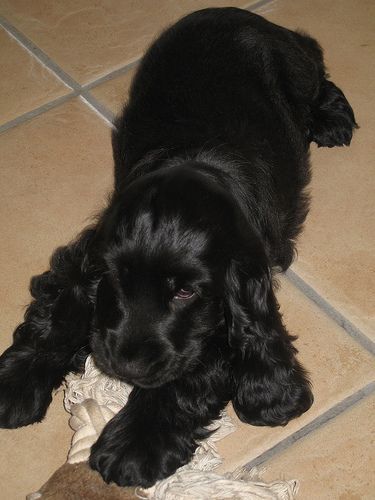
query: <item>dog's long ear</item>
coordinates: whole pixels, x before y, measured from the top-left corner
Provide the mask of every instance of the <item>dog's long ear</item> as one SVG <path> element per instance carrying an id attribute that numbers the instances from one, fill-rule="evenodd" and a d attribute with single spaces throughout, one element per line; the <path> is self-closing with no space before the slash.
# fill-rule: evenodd
<path id="1" fill-rule="evenodd" d="M 349 145 L 351 141 L 354 129 L 358 128 L 352 108 L 341 90 L 331 81 L 323 79 L 320 88 L 319 94 L 312 106 L 312 123 L 310 133 L 310 140 L 316 142 L 318 146 L 332 147 L 337 146 Z"/>
<path id="2" fill-rule="evenodd" d="M 235 411 L 242 421 L 255 425 L 284 425 L 291 419 L 300 415 L 310 407 L 313 401 L 310 385 L 306 373 L 296 358 L 297 351 L 292 344 L 293 338 L 287 332 L 282 322 L 278 304 L 273 291 L 271 273 L 268 267 L 264 252 L 258 247 L 256 251 L 250 252 L 244 256 L 232 261 L 227 272 L 226 282 L 226 316 L 230 344 L 233 351 L 233 375 L 234 387 L 232 400 Z"/>

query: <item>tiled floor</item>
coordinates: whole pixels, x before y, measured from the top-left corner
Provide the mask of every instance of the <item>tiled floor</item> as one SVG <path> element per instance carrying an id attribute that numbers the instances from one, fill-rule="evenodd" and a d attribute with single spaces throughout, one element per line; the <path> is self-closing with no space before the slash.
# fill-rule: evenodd
<path id="1" fill-rule="evenodd" d="M 269 20 L 293 29 L 301 28 L 318 38 L 325 49 L 327 64 L 333 80 L 343 88 L 354 109 L 361 128 L 356 132 L 351 148 L 331 149 L 312 148 L 313 177 L 312 188 L 313 202 L 304 233 L 299 242 L 299 256 L 287 278 L 282 278 L 279 296 L 286 322 L 292 332 L 299 335 L 298 346 L 302 360 L 311 372 L 316 400 L 312 409 L 301 418 L 280 429 L 257 428 L 240 424 L 238 430 L 220 443 L 220 451 L 226 459 L 222 469 L 229 470 L 246 463 L 266 466 L 266 478 L 286 477 L 300 479 L 300 499 L 375 499 L 374 395 L 374 357 L 370 354 L 375 336 L 375 144 L 373 137 L 375 126 L 375 2 L 370 0 L 279 0 L 274 2 L 252 2 Z M 1 281 L 0 350 L 6 347 L 29 299 L 27 289 L 29 277 L 45 269 L 52 250 L 72 237 L 103 204 L 112 182 L 109 122 L 124 101 L 134 66 L 145 48 L 162 27 L 188 12 L 208 5 L 249 7 L 250 1 L 167 0 L 115 1 L 0 0 L 0 12 L 4 17 L 0 37 L 0 220 L 1 228 L 0 251 Z M 0 430 L 0 500 L 15 500 L 38 488 L 65 459 L 71 436 L 60 395 L 56 395 L 45 422 L 15 431 Z"/>

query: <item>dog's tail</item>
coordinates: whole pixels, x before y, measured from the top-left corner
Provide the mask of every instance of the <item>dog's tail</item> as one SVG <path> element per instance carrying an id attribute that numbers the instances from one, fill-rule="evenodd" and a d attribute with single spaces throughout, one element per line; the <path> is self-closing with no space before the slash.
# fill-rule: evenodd
<path id="1" fill-rule="evenodd" d="M 316 142 L 319 147 L 323 146 L 328 147 L 341 146 L 350 144 L 354 129 L 358 128 L 355 118 L 353 110 L 342 91 L 331 81 L 324 79 L 321 84 L 319 94 L 312 107 L 312 122 L 310 130 L 310 140 Z"/>

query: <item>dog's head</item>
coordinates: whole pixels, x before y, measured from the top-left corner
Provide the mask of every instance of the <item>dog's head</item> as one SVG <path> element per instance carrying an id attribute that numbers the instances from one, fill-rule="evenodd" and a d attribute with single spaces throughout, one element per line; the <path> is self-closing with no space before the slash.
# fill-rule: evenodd
<path id="1" fill-rule="evenodd" d="M 226 358 L 232 362 L 232 375 L 229 380 L 234 408 L 242 420 L 259 425 L 281 425 L 307 410 L 313 401 L 306 373 L 295 358 L 296 351 L 282 323 L 272 286 L 272 278 L 261 238 L 245 218 L 235 199 L 200 170 L 199 164 L 188 164 L 178 167 L 164 168 L 133 181 L 120 196 L 116 195 L 102 220 L 99 232 L 104 243 L 103 251 L 105 270 L 97 289 L 95 325 L 91 344 L 94 357 L 99 367 L 108 374 L 144 388 L 157 387 L 178 378 L 204 364 L 216 335 L 227 335 Z"/>
<path id="2" fill-rule="evenodd" d="M 219 326 L 224 326 L 228 301 L 228 287 L 233 280 L 233 266 L 244 246 L 245 233 L 250 243 L 246 244 L 247 260 L 251 259 L 255 274 L 264 263 L 264 256 L 255 232 L 252 239 L 243 216 L 233 199 L 220 187 L 199 170 L 199 165 L 186 164 L 180 167 L 164 168 L 133 181 L 122 194 L 113 200 L 102 221 L 103 251 L 106 269 L 97 288 L 96 323 L 92 339 L 93 355 L 103 371 L 139 386 L 154 387 L 180 376 L 201 362 L 205 347 Z"/>

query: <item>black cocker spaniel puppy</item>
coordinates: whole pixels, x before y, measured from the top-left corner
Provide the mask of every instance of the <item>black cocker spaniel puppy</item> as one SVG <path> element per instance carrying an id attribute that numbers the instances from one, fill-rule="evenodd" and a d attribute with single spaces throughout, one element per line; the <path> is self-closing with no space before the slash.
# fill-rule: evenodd
<path id="1" fill-rule="evenodd" d="M 0 356 L 0 425 L 9 429 L 42 420 L 54 389 L 59 386 L 68 372 L 82 369 L 85 357 L 91 352 L 102 371 L 134 385 L 128 404 L 108 423 L 91 452 L 90 464 L 107 480 L 123 485 L 150 486 L 190 460 L 199 440 L 208 434 L 206 427 L 231 400 L 240 420 L 255 425 L 280 426 L 309 409 L 313 399 L 307 374 L 297 360 L 292 338 L 283 325 L 271 278 L 276 270 L 286 270 L 293 259 L 295 241 L 308 212 L 309 146 L 312 141 L 327 147 L 349 145 L 356 124 L 353 112 L 342 91 L 327 79 L 321 48 L 310 36 L 279 27 L 250 12 L 234 8 L 207 9 L 190 14 L 165 31 L 147 51 L 132 83 L 129 100 L 117 121 L 113 139 L 115 185 L 111 200 L 94 225 L 52 256 L 50 270 L 31 280 L 32 301 L 21 324 L 15 331 L 13 344 Z"/>

